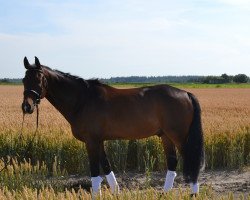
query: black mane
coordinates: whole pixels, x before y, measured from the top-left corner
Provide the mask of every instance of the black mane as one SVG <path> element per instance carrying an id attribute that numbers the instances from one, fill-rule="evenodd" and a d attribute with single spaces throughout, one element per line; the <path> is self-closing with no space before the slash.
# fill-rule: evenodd
<path id="1" fill-rule="evenodd" d="M 76 80 L 83 79 L 84 81 L 84 79 L 78 76 L 72 75 L 70 73 L 66 73 L 58 70 L 53 70 L 56 72 L 60 74 L 65 77 L 69 78 L 70 79 Z"/>
<path id="2" fill-rule="evenodd" d="M 71 80 L 78 81 L 76 82 L 82 83 L 86 86 L 88 87 L 91 86 L 96 86 L 104 84 L 98 79 L 90 79 L 86 80 L 78 76 L 70 74 L 71 73 L 66 73 L 59 70 L 53 70 L 50 68 L 46 66 L 42 66 L 52 71 L 57 73 L 58 74 L 62 75 L 62 76 Z"/>

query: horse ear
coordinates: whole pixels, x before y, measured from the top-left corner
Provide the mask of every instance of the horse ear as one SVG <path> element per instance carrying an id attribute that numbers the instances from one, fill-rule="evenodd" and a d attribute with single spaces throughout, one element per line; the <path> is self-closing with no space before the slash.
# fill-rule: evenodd
<path id="1" fill-rule="evenodd" d="M 23 60 L 25 68 L 28 69 L 29 69 L 30 65 L 28 60 L 27 57 L 24 57 L 24 62 Z"/>
<path id="2" fill-rule="evenodd" d="M 41 68 L 41 65 L 39 60 L 35 55 L 35 65 L 38 67 L 36 68 Z"/>

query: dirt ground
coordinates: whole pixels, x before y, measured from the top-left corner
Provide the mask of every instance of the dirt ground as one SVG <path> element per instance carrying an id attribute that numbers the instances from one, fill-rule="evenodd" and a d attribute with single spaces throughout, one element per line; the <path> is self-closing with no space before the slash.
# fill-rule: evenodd
<path id="1" fill-rule="evenodd" d="M 236 195 L 242 193 L 246 195 L 250 195 L 250 168 L 242 170 L 220 171 L 206 171 L 201 173 L 199 180 L 201 187 L 206 186 L 211 186 L 214 193 L 222 195 L 227 193 L 232 192 Z M 130 172 L 128 173 L 116 174 L 117 180 L 121 188 L 133 189 L 144 189 L 150 185 L 152 187 L 158 190 L 161 190 L 165 180 L 165 173 L 154 172 L 149 176 L 144 175 L 146 174 L 140 173 L 134 173 Z M 88 177 L 71 176 L 66 180 L 62 180 L 65 187 L 70 188 L 78 189 L 80 186 L 88 191 L 90 187 L 90 178 Z M 184 188 L 189 186 L 184 183 L 181 173 L 176 178 L 174 185 L 174 188 L 180 188 L 178 187 Z M 103 185 L 108 184 L 104 178 Z"/>

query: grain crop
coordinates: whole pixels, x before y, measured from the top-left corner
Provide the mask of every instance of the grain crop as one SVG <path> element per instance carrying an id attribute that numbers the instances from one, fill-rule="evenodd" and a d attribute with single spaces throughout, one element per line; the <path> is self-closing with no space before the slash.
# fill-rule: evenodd
<path id="1" fill-rule="evenodd" d="M 186 89 L 195 94 L 199 99 L 202 109 L 203 125 L 206 135 L 212 133 L 212 134 L 226 132 L 232 133 L 237 132 L 245 128 L 250 126 L 250 88 L 235 88 L 213 89 L 207 88 L 209 89 Z M 11 86 L 7 85 L 5 86 L 0 86 L 0 133 L 6 132 L 6 130 L 15 132 L 20 130 L 22 115 L 21 109 L 23 86 Z M 44 133 L 49 133 L 52 131 L 62 132 L 71 136 L 70 126 L 60 113 L 45 99 L 41 101 L 40 110 L 40 118 L 39 122 L 40 130 Z M 32 116 L 26 115 L 25 127 L 29 129 L 35 128 L 35 112 Z"/>
<path id="2" fill-rule="evenodd" d="M 62 116 L 46 99 L 42 100 L 40 105 L 39 130 L 38 134 L 30 149 L 24 157 L 27 146 L 30 142 L 36 125 L 36 113 L 25 116 L 24 131 L 22 141 L 19 137 L 22 119 L 21 105 L 23 97 L 23 86 L 1 85 L 0 90 L 0 158 L 3 159 L 0 163 L 1 169 L 4 165 L 4 161 L 9 160 L 11 156 L 16 158 L 8 165 L 8 170 L 0 174 L 1 187 L 0 194 L 0 198 L 21 199 L 28 195 L 34 196 L 37 192 L 39 183 L 35 181 L 35 186 L 29 185 L 34 178 L 43 180 L 47 177 L 64 174 L 80 174 L 89 175 L 88 159 L 84 143 L 80 142 L 73 138 L 68 122 Z M 198 98 L 200 102 L 202 110 L 202 118 L 205 138 L 206 164 L 206 169 L 217 169 L 238 168 L 245 167 L 250 165 L 250 88 L 195 88 L 197 89 L 188 88 L 187 90 L 195 94 Z M 113 169 L 117 172 L 122 172 L 132 170 L 144 172 L 150 176 L 150 171 L 164 171 L 166 167 L 165 157 L 163 151 L 160 139 L 156 136 L 145 139 L 128 141 L 124 140 L 110 141 L 106 142 L 105 147 Z M 86 199 L 91 197 L 83 192 L 67 191 L 60 193 L 55 192 L 55 185 L 51 184 L 47 185 L 42 181 L 43 187 L 40 188 L 41 199 L 45 197 L 42 195 L 48 192 L 52 199 L 63 198 L 73 199 L 83 193 Z M 160 194 L 153 190 L 150 190 L 144 193 L 138 191 L 124 192 L 126 199 L 133 199 L 133 195 L 141 197 L 139 199 L 145 198 L 143 194 L 152 195 L 158 195 L 161 200 Z M 13 171 L 24 168 L 26 169 L 19 175 Z M 206 194 L 205 194 L 199 199 L 214 199 Z M 223 199 L 233 199 L 232 193 Z M 30 171 L 27 177 L 25 171 L 25 170 Z M 181 169 L 180 163 L 177 170 Z M 185 195 L 183 192 L 178 195 Z"/>

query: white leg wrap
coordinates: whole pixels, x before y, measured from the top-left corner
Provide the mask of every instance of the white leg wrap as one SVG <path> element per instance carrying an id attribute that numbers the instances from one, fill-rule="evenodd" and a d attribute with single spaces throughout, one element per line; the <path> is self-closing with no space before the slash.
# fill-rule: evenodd
<path id="1" fill-rule="evenodd" d="M 103 179 L 99 176 L 95 177 L 91 177 L 92 187 L 93 195 L 97 195 L 100 194 L 101 196 L 101 183 Z"/>
<path id="2" fill-rule="evenodd" d="M 190 183 L 191 190 L 191 194 L 198 194 L 199 192 L 199 183 L 198 182 L 196 183 Z"/>
<path id="3" fill-rule="evenodd" d="M 172 189 L 174 181 L 174 180 L 176 176 L 177 175 L 175 171 L 172 171 L 168 170 L 167 173 L 165 182 L 164 187 L 164 192 L 166 192 Z"/>
<path id="4" fill-rule="evenodd" d="M 112 170 L 110 173 L 111 174 L 106 175 L 107 181 L 111 189 L 111 191 L 114 195 L 114 193 L 118 193 L 120 192 L 119 190 L 119 186 L 117 182 L 114 174 Z"/>

